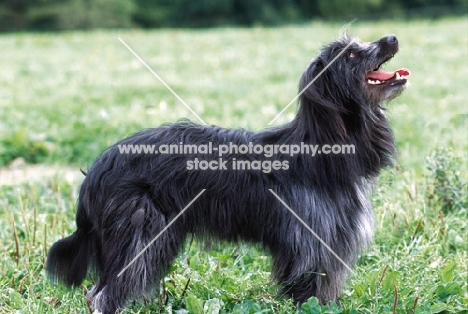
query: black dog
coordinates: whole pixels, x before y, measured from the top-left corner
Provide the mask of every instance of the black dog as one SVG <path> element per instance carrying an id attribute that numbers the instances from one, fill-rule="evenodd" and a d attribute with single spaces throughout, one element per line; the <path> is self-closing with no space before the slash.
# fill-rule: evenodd
<path id="1" fill-rule="evenodd" d="M 389 72 L 380 71 L 381 65 L 393 57 L 398 50 L 397 37 L 390 35 L 368 44 L 345 37 L 326 46 L 301 77 L 298 115 L 289 124 L 258 133 L 183 122 L 140 132 L 108 148 L 92 165 L 81 187 L 76 220 L 77 230 L 74 234 L 53 244 L 49 254 L 46 269 L 51 278 L 75 287 L 82 282 L 90 266 L 100 274 L 99 281 L 87 295 L 91 308 L 109 314 L 125 306 L 129 299 L 138 299 L 153 291 L 158 291 L 160 282 L 189 234 L 233 241 L 241 240 L 260 244 L 273 255 L 273 276 L 281 285 L 280 295 L 293 298 L 296 303 L 304 303 L 311 295 L 326 303 L 337 299 L 346 278 L 359 253 L 371 241 L 373 230 L 373 214 L 365 194 L 367 185 L 377 176 L 382 168 L 392 163 L 395 151 L 393 135 L 382 106 L 383 101 L 392 99 L 404 89 L 409 71 L 405 69 Z M 200 152 L 164 154 L 122 152 L 122 146 L 142 144 L 161 148 L 167 145 L 211 145 L 216 148 L 229 145 L 230 150 L 219 158 L 219 152 Z M 319 145 L 324 151 L 313 156 L 305 153 L 292 154 L 283 147 L 293 145 Z M 243 153 L 233 145 L 248 147 L 278 148 L 273 154 Z M 326 154 L 327 147 L 353 146 L 354 152 L 346 154 Z M 313 230 L 314 234 L 278 200 L 275 193 Z M 130 263 L 159 233 L 160 237 L 140 256 Z M 205 170 L 209 162 L 220 170 Z M 180 215 L 181 211 L 198 195 L 197 199 Z"/>

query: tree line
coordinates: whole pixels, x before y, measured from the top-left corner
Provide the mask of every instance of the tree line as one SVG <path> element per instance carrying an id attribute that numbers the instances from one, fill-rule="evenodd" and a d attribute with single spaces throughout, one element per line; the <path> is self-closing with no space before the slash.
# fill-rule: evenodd
<path id="1" fill-rule="evenodd" d="M 305 21 L 313 19 L 350 21 L 355 18 L 362 19 L 422 17 L 431 18 L 456 14 L 467 14 L 466 0 L 396 0 L 390 1 L 376 0 L 227 0 L 38 0 L 3 0 L 0 4 L 0 30 L 6 31 L 27 30 L 54 30 L 140 27 L 144 28 L 171 27 L 199 27 L 273 25 L 285 23 Z"/>

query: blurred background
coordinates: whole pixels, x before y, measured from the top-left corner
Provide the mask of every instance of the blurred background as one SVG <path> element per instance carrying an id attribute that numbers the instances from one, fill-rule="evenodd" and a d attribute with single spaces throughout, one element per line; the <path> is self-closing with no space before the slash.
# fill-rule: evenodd
<path id="1" fill-rule="evenodd" d="M 417 17 L 434 18 L 449 15 L 461 15 L 467 13 L 466 0 L 396 0 L 392 1 L 376 0 L 355 0 L 351 2 L 343 0 L 246 0 L 204 0 L 198 1 L 184 0 L 39 0 L 3 0 L 0 4 L 0 30 L 56 30 L 141 27 L 145 28 L 164 27 L 214 27 L 238 25 L 242 26 L 263 25 L 276 25 L 291 22 L 307 21 L 311 19 L 334 20 L 394 18 L 405 19 Z"/>

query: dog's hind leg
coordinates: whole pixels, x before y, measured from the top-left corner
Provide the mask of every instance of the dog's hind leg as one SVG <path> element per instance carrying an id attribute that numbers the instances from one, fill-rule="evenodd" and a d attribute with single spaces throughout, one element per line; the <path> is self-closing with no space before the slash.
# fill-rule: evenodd
<path id="1" fill-rule="evenodd" d="M 102 227 L 102 246 L 100 262 L 101 277 L 98 283 L 89 293 L 87 297 L 91 309 L 100 311 L 104 314 L 113 314 L 117 309 L 121 309 L 133 298 L 140 299 L 148 296 L 159 288 L 161 279 L 182 246 L 186 234 L 181 229 L 178 221 L 162 233 L 170 220 L 162 211 L 156 208 L 152 200 L 144 195 L 137 198 L 126 197 L 124 202 L 113 209 L 104 211 L 109 215 L 103 220 L 109 224 Z M 115 206 L 115 202 L 110 202 L 110 206 Z M 161 235 L 154 241 L 155 237 Z"/>

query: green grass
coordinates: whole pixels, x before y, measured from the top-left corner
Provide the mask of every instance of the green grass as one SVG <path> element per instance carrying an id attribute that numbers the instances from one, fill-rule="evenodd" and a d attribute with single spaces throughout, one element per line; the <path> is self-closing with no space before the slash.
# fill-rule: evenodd
<path id="1" fill-rule="evenodd" d="M 209 124 L 260 130 L 295 96 L 299 77 L 320 46 L 337 37 L 340 24 L 317 23 L 277 28 L 191 30 L 117 31 L 73 32 L 56 34 L 28 33 L 0 35 L 1 52 L 0 101 L 0 167 L 20 157 L 31 163 L 44 163 L 84 169 L 109 145 L 131 133 L 185 117 L 194 120 L 191 114 L 118 40 L 119 35 Z M 371 194 L 377 218 L 376 237 L 372 247 L 361 259 L 343 294 L 340 306 L 321 309 L 312 298 L 302 310 L 307 313 L 468 313 L 467 268 L 467 138 L 468 110 L 466 106 L 467 56 L 466 18 L 453 20 L 365 23 L 355 22 L 349 32 L 369 41 L 390 33 L 397 33 L 402 49 L 386 68 L 408 67 L 412 72 L 410 88 L 388 105 L 399 151 L 397 166 L 384 172 Z M 48 283 L 44 275 L 43 266 L 48 249 L 53 242 L 73 231 L 78 182 L 71 184 L 59 176 L 29 185 L 0 185 L 0 313 L 86 313 L 85 290 L 91 287 L 94 279 L 90 276 L 80 289 L 70 290 Z M 271 260 L 265 252 L 246 244 L 215 244 L 209 248 L 195 241 L 188 244 L 165 279 L 165 289 L 159 298 L 149 299 L 145 305 L 134 305 L 124 313 L 166 312 L 217 313 L 216 306 L 220 306 L 220 313 L 293 313 L 296 309 L 289 301 L 275 299 L 276 289 L 269 278 Z M 295 109 L 293 105 L 276 123 L 284 123 L 293 117 Z"/>

